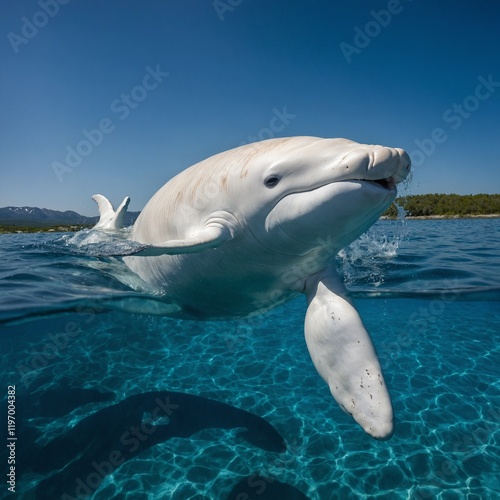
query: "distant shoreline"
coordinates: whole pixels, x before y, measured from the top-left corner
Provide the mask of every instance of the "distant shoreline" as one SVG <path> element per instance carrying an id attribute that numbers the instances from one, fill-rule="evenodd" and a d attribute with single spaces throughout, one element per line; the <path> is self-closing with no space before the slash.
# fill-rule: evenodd
<path id="1" fill-rule="evenodd" d="M 405 216 L 404 219 L 409 220 L 447 220 L 470 219 L 485 219 L 500 218 L 500 214 L 466 214 L 454 215 L 448 214 L 450 215 L 439 215 L 417 216 Z M 380 219 L 387 220 L 397 220 L 399 217 L 389 217 L 385 216 Z"/>
<path id="2" fill-rule="evenodd" d="M 89 225 L 63 225 L 59 224 L 54 226 L 18 226 L 0 225 L 0 234 L 32 233 L 53 232 L 76 232 L 85 229 L 89 229 L 93 226 Z"/>
<path id="3" fill-rule="evenodd" d="M 18 226 L 0 225 L 0 234 L 32 233 L 51 232 L 74 232 L 86 229 L 90 229 L 92 225 L 62 225 L 39 227 L 28 227 Z M 439 215 L 417 216 L 405 216 L 404 220 L 450 220 L 473 219 L 489 219 L 500 218 L 500 214 L 492 214 L 470 215 Z M 381 220 L 398 220 L 398 217 L 381 216 Z"/>

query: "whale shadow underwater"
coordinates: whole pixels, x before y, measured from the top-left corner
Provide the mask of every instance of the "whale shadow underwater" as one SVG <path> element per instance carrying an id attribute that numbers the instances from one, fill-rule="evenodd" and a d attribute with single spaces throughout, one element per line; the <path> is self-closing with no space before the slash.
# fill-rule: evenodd
<path id="1" fill-rule="evenodd" d="M 155 445 L 173 438 L 188 438 L 205 429 L 243 429 L 237 434 L 247 443 L 269 452 L 282 453 L 286 451 L 286 445 L 283 438 L 275 428 L 263 418 L 230 405 L 200 396 L 168 391 L 152 391 L 131 396 L 119 402 L 101 409 L 84 418 L 68 431 L 41 447 L 31 446 L 22 453 L 26 468 L 48 477 L 37 485 L 35 494 L 37 499 L 76 498 L 92 494 L 100 485 L 104 478 L 126 462 Z M 32 417 L 57 417 L 72 410 L 64 401 L 71 401 L 77 405 L 114 400 L 114 394 L 82 389 L 60 391 L 46 391 L 33 399 L 36 401 L 22 411 L 25 422 Z M 30 433 L 24 424 L 23 435 L 33 441 L 37 438 L 35 431 Z M 58 394 L 58 401 L 63 401 L 63 411 L 53 403 Z M 25 446 L 30 446 L 24 438 Z"/>

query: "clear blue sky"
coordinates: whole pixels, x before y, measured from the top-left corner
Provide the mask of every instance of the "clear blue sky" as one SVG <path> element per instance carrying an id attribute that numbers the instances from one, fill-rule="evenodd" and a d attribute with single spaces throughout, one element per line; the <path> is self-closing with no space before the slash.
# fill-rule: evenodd
<path id="1" fill-rule="evenodd" d="M 414 153 L 414 178 L 411 190 L 413 194 L 438 192 L 466 194 L 500 193 L 500 6 L 497 2 L 454 0 L 311 1 L 277 0 L 153 0 L 145 2 L 126 0 L 3 0 L 0 7 L 0 206 L 36 206 L 61 210 L 71 209 L 86 215 L 98 214 L 90 195 L 99 192 L 109 197 L 116 206 L 126 194 L 132 196 L 130 210 L 139 210 L 170 177 L 201 159 L 259 137 L 305 135 L 344 137 L 363 142 L 402 147 Z M 82 152 L 78 166 L 67 164 L 68 148 Z M 82 131 L 91 131 L 101 126 L 102 131 L 91 134 L 92 145 Z"/>

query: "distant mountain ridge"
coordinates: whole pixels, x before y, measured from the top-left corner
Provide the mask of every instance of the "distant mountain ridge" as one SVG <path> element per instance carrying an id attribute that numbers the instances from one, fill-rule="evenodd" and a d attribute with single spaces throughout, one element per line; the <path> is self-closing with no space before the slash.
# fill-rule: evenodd
<path id="1" fill-rule="evenodd" d="M 73 211 L 60 211 L 35 207 L 17 207 L 9 206 L 0 208 L 0 224 L 6 225 L 27 226 L 40 226 L 73 225 L 94 224 L 99 220 L 99 216 L 91 217 L 84 216 Z M 140 212 L 131 212 L 126 214 L 125 219 L 125 225 L 131 225 L 136 219 Z"/>

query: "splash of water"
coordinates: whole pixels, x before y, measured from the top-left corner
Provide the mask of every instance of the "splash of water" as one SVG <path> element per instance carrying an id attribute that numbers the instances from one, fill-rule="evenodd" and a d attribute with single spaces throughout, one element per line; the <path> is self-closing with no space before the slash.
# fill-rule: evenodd
<path id="1" fill-rule="evenodd" d="M 350 245 L 339 252 L 337 260 L 342 275 L 347 286 L 351 286 L 363 283 L 367 283 L 375 287 L 379 287 L 385 282 L 387 270 L 387 264 L 397 256 L 397 252 L 402 242 L 408 238 L 408 228 L 405 217 L 406 213 L 403 207 L 395 203 L 398 214 L 396 221 L 382 221 L 377 223 Z"/>
<path id="2" fill-rule="evenodd" d="M 94 257 L 124 256 L 132 254 L 146 247 L 145 245 L 130 239 L 131 226 L 120 230 L 110 231 L 102 231 L 94 229 L 84 230 L 71 234 L 64 235 L 53 243 L 59 250 L 63 249 L 72 254 Z"/>

